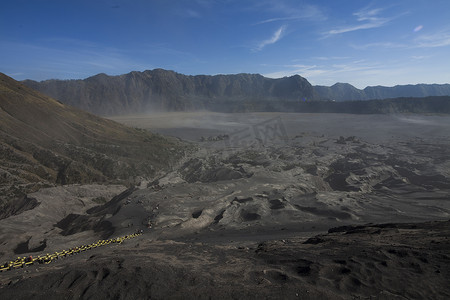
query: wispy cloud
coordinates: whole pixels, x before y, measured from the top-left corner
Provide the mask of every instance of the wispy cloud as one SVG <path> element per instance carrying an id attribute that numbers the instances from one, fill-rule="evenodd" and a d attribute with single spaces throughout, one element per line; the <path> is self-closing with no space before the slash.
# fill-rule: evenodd
<path id="1" fill-rule="evenodd" d="M 192 18 L 200 18 L 201 14 L 200 16 L 200 13 L 196 11 L 191 9 L 187 9 L 185 13 L 186 16 Z"/>
<path id="2" fill-rule="evenodd" d="M 448 30 L 446 31 L 441 31 L 433 34 L 423 35 L 418 36 L 415 40 L 416 46 L 416 47 L 423 48 L 432 48 L 439 47 L 450 46 L 450 31 Z"/>
<path id="3" fill-rule="evenodd" d="M 357 20 L 360 21 L 366 21 L 377 22 L 381 19 L 380 18 L 376 16 L 383 10 L 382 8 L 370 9 L 368 9 L 366 8 L 354 13 L 353 15 L 357 16 Z"/>
<path id="4" fill-rule="evenodd" d="M 267 65 L 266 68 L 270 68 L 275 71 L 265 73 L 264 76 L 272 78 L 278 78 L 297 74 L 306 78 L 312 85 L 323 85 L 330 86 L 338 82 L 347 82 L 360 89 L 369 86 L 378 85 L 391 86 L 396 84 L 433 83 L 437 82 L 442 83 L 448 82 L 448 76 L 437 73 L 430 72 L 430 75 L 425 78 L 417 75 L 421 69 L 417 64 L 411 64 L 410 60 L 403 61 L 401 60 L 380 61 L 357 60 L 353 61 L 347 61 L 337 64 L 298 64 L 273 66 Z"/>
<path id="5" fill-rule="evenodd" d="M 256 51 L 260 51 L 261 50 L 268 45 L 273 44 L 280 40 L 285 32 L 286 26 L 282 26 L 277 30 L 276 30 L 270 38 L 260 42 L 254 50 Z"/>
<path id="6" fill-rule="evenodd" d="M 321 61 L 338 60 L 348 59 L 351 57 L 337 56 L 318 56 L 316 57 L 312 57 L 312 59 L 321 60 Z"/>
<path id="7" fill-rule="evenodd" d="M 90 76 L 97 73 L 103 72 L 107 72 L 111 74 L 118 74 L 127 72 L 133 70 L 138 70 L 149 66 L 140 63 L 120 49 L 102 46 L 87 41 L 71 39 L 60 39 L 57 46 L 51 42 L 55 40 L 44 39 L 40 43 L 30 44 L 11 42 L 6 42 L 0 46 L 0 52 L 5 53 L 7 49 L 15 49 L 23 57 L 24 65 L 19 68 L 12 66 L 11 67 L 26 75 L 17 75 L 20 79 L 29 79 L 42 80 L 52 78 L 77 78 Z M 32 53 L 34 55 L 27 57 L 24 53 Z M 10 66 L 6 63 L 6 67 Z M 28 76 L 24 78 L 21 76 Z"/>
<path id="8" fill-rule="evenodd" d="M 284 1 L 266 1 L 261 3 L 261 5 L 264 5 L 266 10 L 273 14 L 278 15 L 274 17 L 266 19 L 256 23 L 255 25 L 268 23 L 280 21 L 291 21 L 304 20 L 323 21 L 327 19 L 326 15 L 322 11 L 320 7 L 315 5 L 305 4 L 296 2 L 295 4 Z"/>
<path id="9" fill-rule="evenodd" d="M 423 25 L 419 25 L 415 27 L 413 31 L 416 32 L 417 32 L 423 29 L 424 26 Z"/>
<path id="10" fill-rule="evenodd" d="M 357 17 L 355 18 L 359 23 L 354 24 L 333 29 L 328 31 L 323 34 L 326 36 L 330 36 L 350 32 L 354 31 L 367 29 L 376 28 L 386 25 L 386 24 L 393 19 L 391 18 L 380 17 L 379 14 L 384 10 L 381 8 L 371 9 L 365 8 L 352 14 Z"/>
<path id="11" fill-rule="evenodd" d="M 350 48 L 351 47 L 358 50 L 366 50 L 372 48 L 383 48 L 388 49 L 401 48 L 405 48 L 410 47 L 409 45 L 396 42 L 373 42 L 375 43 L 361 44 L 362 45 L 356 44 L 350 44 Z"/>
<path id="12" fill-rule="evenodd" d="M 366 29 L 376 28 L 382 26 L 385 22 L 381 23 L 369 23 L 347 27 L 336 29 L 331 30 L 327 32 L 327 35 L 333 35 L 350 32 L 359 30 Z"/>
<path id="13" fill-rule="evenodd" d="M 319 75 L 325 73 L 323 72 L 327 72 L 316 65 L 309 65 L 296 64 L 292 65 L 286 65 L 279 67 L 284 69 L 264 74 L 265 77 L 274 78 L 280 78 L 288 76 L 292 76 L 298 74 L 304 77 L 311 77 L 315 75 Z"/>
<path id="14" fill-rule="evenodd" d="M 263 24 L 268 23 L 280 21 L 284 21 L 295 20 L 299 19 L 299 17 L 279 17 L 275 18 L 272 18 L 268 19 L 255 23 L 255 25 Z"/>
<path id="15" fill-rule="evenodd" d="M 433 48 L 450 46 L 450 30 L 444 30 L 437 32 L 428 34 L 424 34 L 420 35 L 413 39 L 407 40 L 400 42 L 397 41 L 393 42 L 377 42 L 359 45 L 357 44 L 351 44 L 350 47 L 359 50 L 366 50 L 372 48 L 377 48 L 392 49 L 397 48 L 401 49 L 428 48 Z"/>
<path id="16" fill-rule="evenodd" d="M 420 60 L 428 59 L 432 57 L 431 55 L 412 55 L 410 58 L 413 60 L 419 61 Z"/>
<path id="17" fill-rule="evenodd" d="M 297 64 L 278 66 L 276 67 L 280 70 L 264 74 L 264 76 L 271 78 L 279 78 L 287 76 L 292 76 L 297 74 L 308 79 L 311 83 L 316 84 L 320 81 L 323 84 L 331 85 L 337 82 L 348 81 L 347 78 L 355 78 L 355 74 L 360 74 L 360 76 L 364 81 L 365 76 L 370 76 L 382 73 L 383 71 L 383 66 L 376 63 L 370 63 L 364 60 L 358 60 L 356 61 L 350 61 L 339 64 L 333 64 L 329 65 L 323 64 Z M 354 81 L 352 83 L 364 88 L 363 84 L 357 84 L 359 83 Z"/>

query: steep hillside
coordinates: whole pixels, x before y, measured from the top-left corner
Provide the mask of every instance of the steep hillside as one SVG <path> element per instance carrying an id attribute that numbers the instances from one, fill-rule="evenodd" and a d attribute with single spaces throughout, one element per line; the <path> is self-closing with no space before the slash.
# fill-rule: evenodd
<path id="1" fill-rule="evenodd" d="M 40 187 L 56 184 L 85 183 L 118 180 L 132 180 L 137 176 L 152 176 L 159 170 L 169 167 L 182 152 L 177 143 L 147 132 L 129 128 L 109 120 L 103 119 L 68 106 L 35 91 L 0 73 L 0 206 L 14 203 L 18 199 L 23 199 L 26 192 L 34 191 Z M 3 207 L 0 212 L 16 210 Z"/>
<path id="2" fill-rule="evenodd" d="M 311 84 L 305 79 L 297 75 L 278 79 L 269 79 L 257 74 L 218 75 L 214 76 L 201 75 L 195 76 L 188 76 L 171 71 L 157 69 L 141 72 L 133 72 L 118 76 L 109 76 L 105 74 L 101 74 L 82 80 L 50 80 L 38 82 L 28 80 L 23 83 L 28 86 L 65 103 L 99 115 L 116 115 L 157 111 L 180 111 L 206 108 L 211 105 L 222 104 L 232 100 L 241 102 L 252 101 L 293 101 L 316 100 L 317 96 Z"/>
<path id="3" fill-rule="evenodd" d="M 377 86 L 369 86 L 362 90 L 358 89 L 347 83 L 337 83 L 334 85 L 329 87 L 325 86 L 314 86 L 314 89 L 322 100 L 348 101 L 359 100 L 385 99 L 403 97 L 418 97 L 441 96 L 450 96 L 450 84 L 428 84 L 406 85 L 398 85 L 393 87 Z"/>

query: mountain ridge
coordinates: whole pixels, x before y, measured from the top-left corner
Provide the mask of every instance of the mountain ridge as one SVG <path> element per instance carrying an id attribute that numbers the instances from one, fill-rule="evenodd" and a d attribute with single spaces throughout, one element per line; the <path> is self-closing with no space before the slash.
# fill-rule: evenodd
<path id="1" fill-rule="evenodd" d="M 243 73 L 227 75 L 186 75 L 165 69 L 155 69 L 141 72 L 133 71 L 126 74 L 111 76 L 104 73 L 100 73 L 85 79 L 67 80 L 58 80 L 54 79 L 42 81 L 26 80 L 22 82 L 28 86 L 74 107 L 99 115 L 109 116 L 162 111 L 223 110 L 231 110 L 227 107 L 232 103 L 238 103 L 240 108 L 248 106 L 250 110 L 254 103 L 260 102 L 264 105 L 275 106 L 283 102 L 295 103 L 302 102 L 329 101 L 346 101 L 388 99 L 408 97 L 450 96 L 450 84 L 434 84 L 398 85 L 393 87 L 377 86 L 369 86 L 363 89 L 359 89 L 348 83 L 337 83 L 331 86 L 311 85 L 308 80 L 298 75 L 274 79 L 268 78 L 258 74 Z"/>
<path id="2" fill-rule="evenodd" d="M 28 86 L 63 102 L 95 114 L 104 115 L 116 115 L 130 113 L 157 111 L 180 111 L 205 109 L 212 103 L 225 103 L 232 100 L 251 101 L 275 101 L 279 100 L 290 101 L 297 101 L 301 100 L 310 101 L 318 100 L 318 97 L 310 83 L 304 78 L 298 75 L 279 79 L 270 79 L 258 74 L 243 73 L 231 75 L 186 75 L 161 69 L 154 69 L 141 72 L 135 71 L 126 74 L 111 76 L 101 73 L 82 80 L 49 80 L 39 82 L 28 80 L 22 82 Z"/>
<path id="3" fill-rule="evenodd" d="M 348 101 L 361 100 L 375 100 L 396 98 L 403 97 L 418 97 L 441 96 L 450 96 L 450 84 L 417 84 L 397 85 L 389 87 L 379 85 L 377 86 L 368 86 L 363 89 L 359 89 L 348 83 L 337 83 L 331 86 L 325 86 L 317 85 L 313 87 L 322 100 Z"/>

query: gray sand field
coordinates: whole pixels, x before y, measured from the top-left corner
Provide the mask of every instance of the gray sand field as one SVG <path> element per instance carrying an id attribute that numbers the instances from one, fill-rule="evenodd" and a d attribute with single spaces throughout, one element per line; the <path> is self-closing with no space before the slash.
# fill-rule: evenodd
<path id="1" fill-rule="evenodd" d="M 173 112 L 153 114 L 111 117 L 111 119 L 129 126 L 147 129 L 151 131 L 175 136 L 189 140 L 197 140 L 203 135 L 208 135 L 209 132 L 217 134 L 230 133 L 234 131 L 246 128 L 274 118 L 280 117 L 289 136 L 294 136 L 306 132 L 312 134 L 325 135 L 330 137 L 349 136 L 354 135 L 369 141 L 389 141 L 398 138 L 419 138 L 423 137 L 446 138 L 450 137 L 450 118 L 446 115 L 419 115 L 415 114 L 395 115 L 361 115 L 339 114 L 279 113 L 235 113 L 231 114 L 208 112 Z"/>
<path id="2" fill-rule="evenodd" d="M 245 230 L 257 239 L 264 234 L 284 235 L 293 233 L 323 231 L 334 225 L 359 223 L 402 222 L 449 219 L 450 213 L 450 117 L 435 115 L 370 115 L 267 113 L 227 114 L 203 112 L 173 113 L 113 118 L 119 122 L 198 143 L 199 148 L 180 169 L 160 179 L 157 190 L 140 190 L 133 195 L 143 203 L 161 203 L 161 209 L 155 220 L 164 226 L 175 227 L 180 231 L 207 229 L 214 232 L 218 230 Z M 191 216 L 195 211 L 202 212 L 196 219 Z"/>
<path id="3" fill-rule="evenodd" d="M 53 252 L 101 238 L 120 236 L 141 230 L 145 233 L 134 241 L 85 254 L 47 266 L 33 267 L 24 273 L 19 270 L 0 275 L 0 294 L 21 298 L 38 297 L 31 292 L 41 285 L 48 289 L 42 295 L 64 298 L 93 297 L 99 292 L 104 296 L 127 299 L 146 297 L 159 298 L 192 296 L 198 298 L 218 297 L 231 298 L 349 298 L 353 297 L 410 298 L 446 298 L 450 293 L 444 283 L 450 266 L 450 257 L 448 236 L 450 213 L 450 117 L 437 115 L 367 115 L 268 113 L 224 114 L 204 112 L 192 112 L 111 118 L 127 125 L 182 139 L 192 144 L 192 150 L 171 172 L 152 178 L 142 178 L 139 186 L 128 189 L 122 186 L 69 186 L 44 190 L 29 196 L 37 199 L 40 205 L 17 216 L 0 220 L 0 259 L 5 261 L 15 256 Z M 373 225 L 383 223 L 428 222 L 441 221 L 414 225 Z"/>

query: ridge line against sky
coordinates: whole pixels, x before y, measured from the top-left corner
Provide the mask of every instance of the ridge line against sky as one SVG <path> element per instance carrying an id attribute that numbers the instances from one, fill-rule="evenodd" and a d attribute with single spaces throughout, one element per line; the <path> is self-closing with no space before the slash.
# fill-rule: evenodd
<path id="1" fill-rule="evenodd" d="M 134 0 L 65 1 L 53 0 L 40 1 L 28 0 L 15 0 L 3 4 L 0 13 L 0 71 L 18 80 L 79 79 L 102 73 L 114 75 L 157 68 L 172 70 L 186 75 L 253 73 L 275 78 L 299 74 L 315 85 L 332 85 L 337 82 L 347 82 L 359 88 L 376 85 L 392 86 L 400 84 L 435 83 L 450 83 L 450 58 L 450 0 L 399 0 L 395 1 L 379 0 L 362 1 L 358 0 L 334 1 L 314 0 L 191 0 L 155 1 Z"/>

